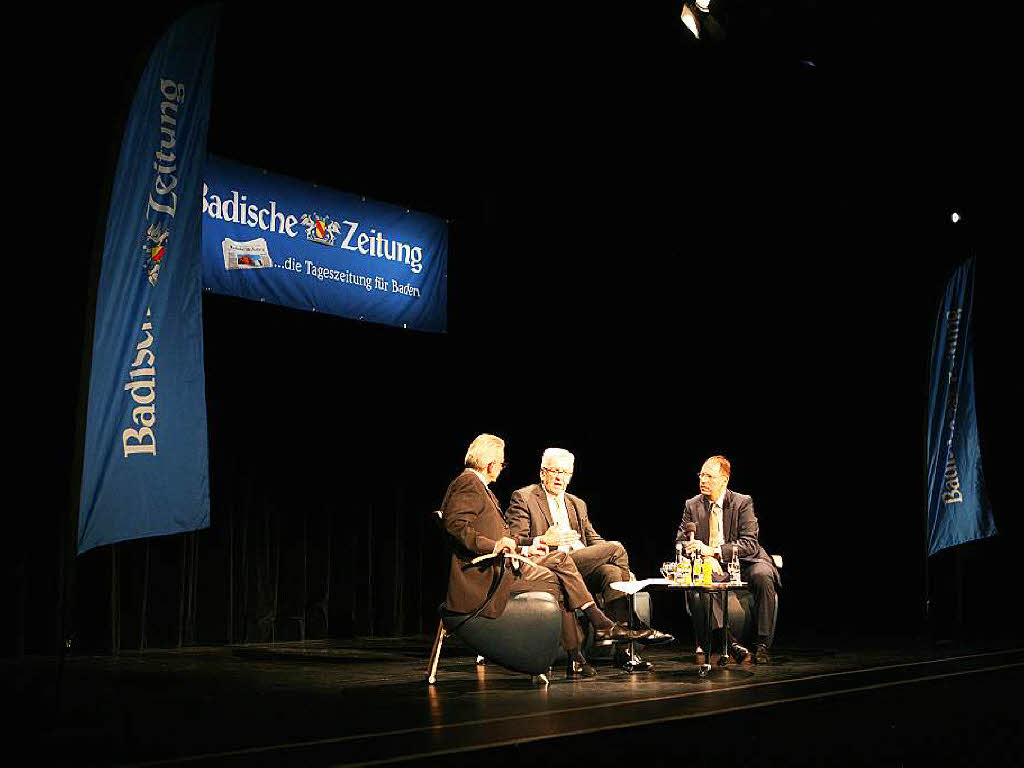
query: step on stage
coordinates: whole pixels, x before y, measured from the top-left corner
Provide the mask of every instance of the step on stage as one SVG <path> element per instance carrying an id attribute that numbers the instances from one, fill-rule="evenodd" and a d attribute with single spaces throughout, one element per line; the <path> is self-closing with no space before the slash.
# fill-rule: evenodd
<path id="1" fill-rule="evenodd" d="M 36 763 L 90 765 L 366 765 L 413 762 L 417 765 L 545 765 L 564 756 L 598 765 L 681 765 L 850 764 L 874 766 L 1020 764 L 1024 750 L 1021 692 L 1024 688 L 1024 649 L 917 645 L 851 650 L 789 646 L 776 648 L 771 666 L 736 665 L 701 678 L 678 644 L 645 652 L 655 671 L 631 675 L 605 664 L 596 680 L 568 681 L 556 666 L 548 687 L 491 665 L 480 666 L 456 641 L 446 646 L 433 687 L 424 680 L 431 639 L 419 637 L 121 653 L 120 657 L 68 657 L 62 673 L 60 711 L 54 712 L 56 661 L 38 656 L 3 664 L 20 709 L 14 722 Z"/>

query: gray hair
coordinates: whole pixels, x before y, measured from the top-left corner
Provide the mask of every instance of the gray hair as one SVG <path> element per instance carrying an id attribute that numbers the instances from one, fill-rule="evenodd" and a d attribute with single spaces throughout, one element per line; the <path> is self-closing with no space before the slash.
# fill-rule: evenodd
<path id="1" fill-rule="evenodd" d="M 571 468 L 574 467 L 574 455 L 567 450 L 560 448 L 547 448 L 543 453 L 541 463 L 542 468 L 547 464 L 549 459 L 556 459 L 567 460 Z"/>
<path id="2" fill-rule="evenodd" d="M 497 461 L 504 448 L 504 440 L 494 435 L 485 433 L 476 437 L 469 446 L 465 458 L 465 466 L 471 468 L 484 471 L 490 463 Z"/>

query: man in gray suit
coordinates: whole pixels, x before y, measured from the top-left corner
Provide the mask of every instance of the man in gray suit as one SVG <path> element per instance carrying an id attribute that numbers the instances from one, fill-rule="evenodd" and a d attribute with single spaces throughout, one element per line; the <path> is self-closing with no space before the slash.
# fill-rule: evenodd
<path id="1" fill-rule="evenodd" d="M 588 516 L 586 503 L 578 497 L 566 492 L 574 467 L 574 454 L 560 448 L 548 448 L 543 453 L 540 472 L 541 483 L 523 487 L 513 493 L 505 517 L 512 535 L 520 546 L 543 546 L 568 552 L 592 594 L 601 596 L 604 611 L 613 621 L 629 624 L 628 601 L 625 594 L 611 587 L 612 582 L 631 580 L 628 553 L 620 542 L 606 540 L 596 531 Z M 671 636 L 652 629 L 645 643 L 671 642 Z M 630 661 L 632 669 L 650 669 L 648 662 L 626 659 L 622 648 L 615 662 Z"/>
<path id="2" fill-rule="evenodd" d="M 751 496 L 728 490 L 732 464 L 723 456 L 713 456 L 705 461 L 698 475 L 700 493 L 685 502 L 683 516 L 677 535 L 677 541 L 683 542 L 686 554 L 690 555 L 697 551 L 711 562 L 713 571 L 718 574 L 723 572 L 723 564 L 729 564 L 735 553 L 741 568 L 741 580 L 748 582 L 755 598 L 756 610 L 755 640 L 756 644 L 755 659 L 757 663 L 769 663 L 769 650 L 774 634 L 777 607 L 776 590 L 781 580 L 774 563 L 758 541 L 759 528 Z M 746 647 L 730 642 L 731 653 L 739 662 L 750 656 Z M 717 630 L 722 628 L 722 612 L 720 604 L 716 599 L 713 603 L 713 628 Z M 695 523 L 696 530 L 692 542 L 685 530 L 688 523 Z M 696 617 L 695 605 L 696 595 L 688 594 L 692 616 Z M 699 638 L 703 630 L 695 620 L 695 633 Z M 710 637 L 703 641 L 710 644 Z"/>

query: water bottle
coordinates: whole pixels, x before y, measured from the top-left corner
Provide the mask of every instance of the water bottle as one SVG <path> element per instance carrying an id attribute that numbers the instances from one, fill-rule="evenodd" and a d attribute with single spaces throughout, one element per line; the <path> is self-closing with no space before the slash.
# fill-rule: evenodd
<path id="1" fill-rule="evenodd" d="M 709 587 L 713 582 L 711 558 L 704 558 L 702 566 L 702 584 Z"/>
<path id="2" fill-rule="evenodd" d="M 683 558 L 677 566 L 675 577 L 677 582 L 683 586 L 690 586 L 692 582 L 691 565 L 689 558 Z"/>

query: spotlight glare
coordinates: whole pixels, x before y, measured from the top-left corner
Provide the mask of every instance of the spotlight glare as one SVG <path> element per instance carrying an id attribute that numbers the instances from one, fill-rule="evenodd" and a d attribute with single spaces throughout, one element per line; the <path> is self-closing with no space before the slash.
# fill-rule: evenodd
<path id="1" fill-rule="evenodd" d="M 959 213 L 954 211 L 951 216 L 951 219 L 953 223 L 958 223 L 961 219 Z"/>

